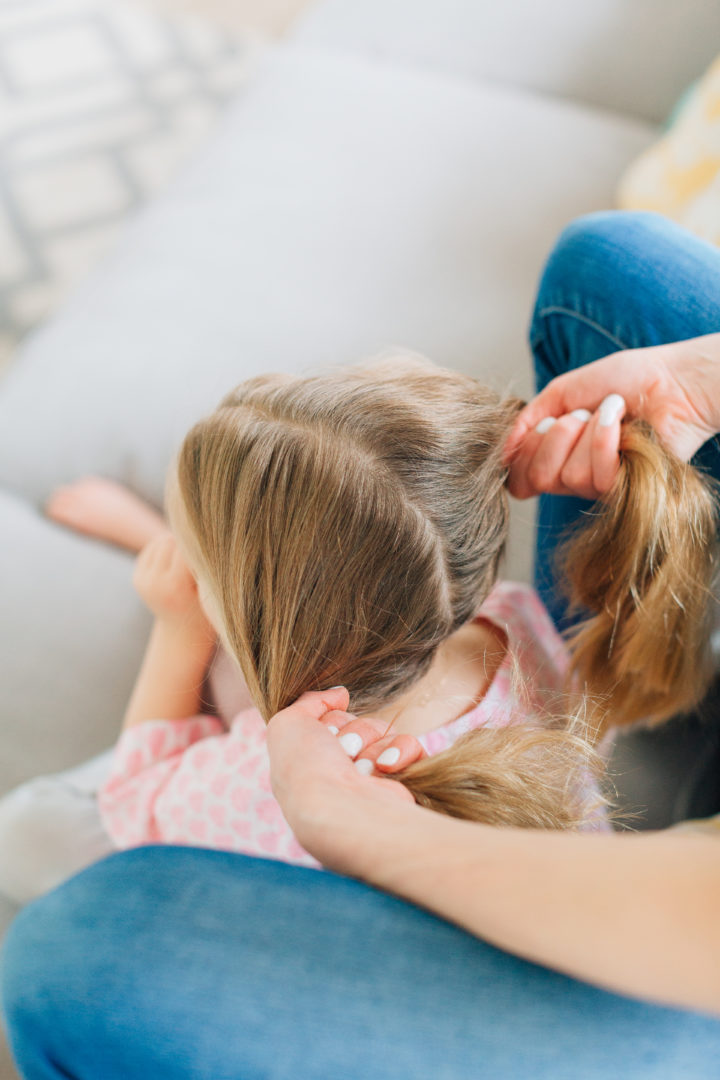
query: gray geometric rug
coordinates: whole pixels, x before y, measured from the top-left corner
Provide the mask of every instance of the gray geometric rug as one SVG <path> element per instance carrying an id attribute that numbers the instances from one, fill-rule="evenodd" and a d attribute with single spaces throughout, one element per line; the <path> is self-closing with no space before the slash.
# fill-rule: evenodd
<path id="1" fill-rule="evenodd" d="M 234 33 L 196 18 L 161 16 L 122 0 L 0 0 L 0 372 L 23 335 L 56 308 L 113 241 L 125 218 L 163 187 L 209 132 L 222 109 L 247 80 L 261 43 L 256 35 Z"/>

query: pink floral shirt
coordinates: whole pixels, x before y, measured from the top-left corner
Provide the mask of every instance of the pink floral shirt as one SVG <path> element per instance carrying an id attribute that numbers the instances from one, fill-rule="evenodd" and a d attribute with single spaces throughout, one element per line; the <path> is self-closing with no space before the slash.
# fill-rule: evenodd
<path id="1" fill-rule="evenodd" d="M 280 859 L 316 868 L 320 864 L 298 844 L 271 792 L 264 722 L 255 707 L 241 709 L 227 725 L 221 718 L 204 714 L 181 720 L 150 720 L 123 731 L 116 746 L 111 771 L 98 796 L 103 822 L 117 848 L 127 848 L 149 843 L 161 843 L 209 847 Z M 481 726 L 496 727 L 537 720 L 560 700 L 569 663 L 567 651 L 538 595 L 526 586 L 502 581 L 495 586 L 475 617 L 491 623 L 507 635 L 508 651 L 483 700 L 468 713 L 418 738 L 431 756 L 450 746 L 462 733 Z M 521 700 L 513 690 L 518 685 L 523 688 Z"/>

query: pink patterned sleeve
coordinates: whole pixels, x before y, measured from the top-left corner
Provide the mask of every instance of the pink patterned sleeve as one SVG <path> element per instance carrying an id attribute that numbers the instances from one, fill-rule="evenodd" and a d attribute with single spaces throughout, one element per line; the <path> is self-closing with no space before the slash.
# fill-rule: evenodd
<path id="1" fill-rule="evenodd" d="M 154 810 L 158 797 L 180 765 L 187 749 L 199 740 L 225 732 L 225 725 L 218 717 L 201 714 L 181 720 L 151 720 L 131 726 L 122 732 L 116 745 L 110 773 L 98 794 L 99 808 L 104 825 L 117 848 L 126 848 L 161 840 L 156 824 Z"/>

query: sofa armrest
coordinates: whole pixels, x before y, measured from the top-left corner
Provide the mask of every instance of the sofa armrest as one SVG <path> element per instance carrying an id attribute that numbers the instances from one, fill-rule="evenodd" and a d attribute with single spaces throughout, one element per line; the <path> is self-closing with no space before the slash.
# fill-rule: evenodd
<path id="1" fill-rule="evenodd" d="M 720 6 L 713 0 L 609 0 L 547 0 L 542 4 L 528 0 L 365 0 L 323 0 L 295 27 L 295 39 L 305 44 L 372 55 L 411 66 L 424 67 L 471 79 L 497 81 L 579 101 L 655 122 L 662 121 L 687 85 L 697 78 L 717 53 L 720 40 Z"/>

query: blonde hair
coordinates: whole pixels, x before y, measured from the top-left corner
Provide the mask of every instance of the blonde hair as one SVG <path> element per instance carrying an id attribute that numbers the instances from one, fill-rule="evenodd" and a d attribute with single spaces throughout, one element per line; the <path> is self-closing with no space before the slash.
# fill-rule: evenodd
<path id="1" fill-rule="evenodd" d="M 184 440 L 177 461 L 178 490 L 201 572 L 219 605 L 224 641 L 240 666 L 252 698 L 266 721 L 305 691 L 343 683 L 351 691 L 350 709 L 367 715 L 391 703 L 426 673 L 440 644 L 475 615 L 496 580 L 508 530 L 507 470 L 502 461 L 502 448 L 521 402 L 496 394 L 476 380 L 408 353 L 311 375 L 271 374 L 247 380 L 227 395 L 213 414 L 194 426 Z M 600 768 L 586 727 L 578 716 L 545 724 L 469 732 L 443 753 L 417 763 L 397 775 L 420 803 L 453 816 L 520 826 L 577 828 L 593 813 L 583 780 Z M 600 658 L 607 638 L 590 623 L 576 642 L 577 667 L 590 693 L 598 692 L 610 711 L 627 700 L 626 683 L 636 678 L 625 642 L 613 631 L 608 662 Z M 700 583 L 680 576 L 673 581 L 681 592 L 664 600 L 677 610 L 672 632 L 682 637 L 698 611 L 685 592 L 696 594 Z M 576 565 L 609 567 L 613 555 L 593 523 L 595 540 L 584 535 Z M 652 566 L 645 581 L 629 586 L 635 610 L 652 590 Z M 641 453 L 650 437 L 639 430 L 625 447 L 629 462 Z M 612 551 L 640 542 L 617 522 Z M 636 497 L 640 499 L 648 468 L 630 466 Z M 619 502 L 613 495 L 600 514 L 612 517 Z M 685 544 L 705 542 L 707 529 L 700 527 Z M 619 607 L 612 617 L 631 624 L 633 613 Z M 672 560 L 670 531 L 662 562 Z M 684 687 L 693 682 L 688 658 Z M 603 600 L 599 619 L 608 624 Z"/>
<path id="2" fill-rule="evenodd" d="M 665 450 L 648 424 L 637 421 L 623 425 L 621 439 L 622 465 L 613 488 L 585 518 L 585 524 L 568 538 L 558 555 L 574 609 L 590 614 L 568 636 L 576 677 L 604 703 L 599 718 L 600 727 L 626 725 L 640 720 L 657 723 L 687 710 L 703 697 L 713 673 L 709 648 L 711 600 L 717 560 L 717 510 L 715 481 Z"/>

